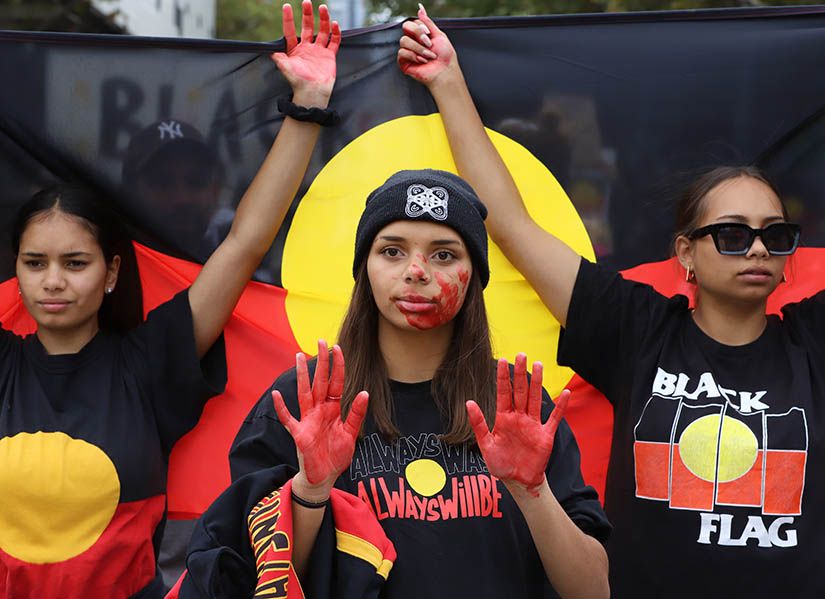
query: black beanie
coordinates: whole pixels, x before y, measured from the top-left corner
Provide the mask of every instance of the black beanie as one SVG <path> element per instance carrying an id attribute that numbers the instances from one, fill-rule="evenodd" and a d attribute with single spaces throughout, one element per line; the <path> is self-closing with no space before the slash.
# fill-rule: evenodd
<path id="1" fill-rule="evenodd" d="M 452 228 L 460 235 L 468 249 L 474 268 L 478 272 L 483 288 L 488 284 L 489 276 L 487 234 L 484 222 L 488 211 L 469 184 L 459 177 L 449 172 L 428 169 L 399 171 L 369 195 L 357 228 L 353 269 L 353 276 L 357 273 L 359 266 L 366 257 L 375 237 L 381 229 L 389 223 L 401 220 L 426 220 Z"/>

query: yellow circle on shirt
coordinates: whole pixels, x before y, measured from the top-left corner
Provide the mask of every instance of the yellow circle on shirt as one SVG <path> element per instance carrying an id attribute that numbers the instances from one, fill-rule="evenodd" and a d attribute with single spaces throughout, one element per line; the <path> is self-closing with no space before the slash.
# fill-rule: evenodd
<path id="1" fill-rule="evenodd" d="M 288 233 L 283 253 L 282 280 L 287 291 L 286 308 L 295 338 L 304 352 L 315 353 L 318 339 L 336 339 L 353 287 L 352 268 L 356 228 L 368 194 L 398 170 L 431 168 L 457 172 L 439 114 L 425 116 L 407 116 L 383 123 L 364 133 L 338 152 L 321 170 L 298 206 Z M 525 352 L 531 362 L 540 360 L 545 364 L 544 383 L 552 395 L 558 394 L 573 374 L 570 369 L 554 366 L 560 327 L 530 286 L 491 241 L 489 259 L 491 278 L 485 297 L 495 355 L 513 359 L 518 352 Z M 488 134 L 507 165 L 532 216 L 538 223 L 588 259 L 594 260 L 593 249 L 581 219 L 566 194 L 549 170 L 526 149 L 511 139 L 488 129 Z"/>
<path id="2" fill-rule="evenodd" d="M 679 440 L 679 454 L 686 467 L 696 476 L 706 481 L 724 483 L 737 479 L 749 471 L 755 463 L 758 452 L 758 440 L 748 426 L 738 420 L 725 416 L 714 414 L 702 417 L 691 423 L 683 432 Z"/>
<path id="3" fill-rule="evenodd" d="M 427 497 L 432 496 L 442 490 L 446 482 L 446 473 L 439 463 L 430 459 L 418 459 L 408 464 L 405 469 L 405 477 L 411 488 L 420 495 Z"/>
<path id="4" fill-rule="evenodd" d="M 85 441 L 74 439 L 61 432 L 21 433 L 0 440 L 0 549 L 21 561 L 36 564 L 56 563 L 75 557 L 89 548 L 97 541 L 110 522 L 119 502 L 120 484 L 115 466 L 101 449 Z"/>

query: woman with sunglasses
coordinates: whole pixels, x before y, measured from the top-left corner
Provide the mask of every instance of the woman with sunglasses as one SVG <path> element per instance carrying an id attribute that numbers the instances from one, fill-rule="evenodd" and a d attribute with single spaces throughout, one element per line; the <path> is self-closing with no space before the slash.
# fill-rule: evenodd
<path id="1" fill-rule="evenodd" d="M 718 168 L 696 181 L 681 201 L 673 249 L 687 279 L 696 287 L 695 309 L 684 296 L 664 297 L 647 285 L 637 284 L 584 259 L 532 221 L 505 166 L 485 132 L 448 39 L 421 9 L 418 20 L 404 23 L 398 59 L 402 71 L 428 87 L 439 107 L 460 174 L 472 184 L 489 210 L 489 230 L 493 239 L 525 276 L 564 328 L 559 344 L 558 362 L 572 367 L 607 396 L 614 406 L 615 417 L 605 505 L 614 530 L 608 546 L 612 591 L 615 597 L 811 597 L 825 594 L 825 577 L 819 556 L 825 532 L 823 467 L 825 414 L 825 297 L 821 294 L 784 308 L 783 317 L 765 316 L 767 297 L 783 280 L 784 269 L 799 240 L 799 227 L 786 223 L 786 212 L 776 190 L 754 168 Z M 821 459 L 808 463 L 808 452 Z"/>

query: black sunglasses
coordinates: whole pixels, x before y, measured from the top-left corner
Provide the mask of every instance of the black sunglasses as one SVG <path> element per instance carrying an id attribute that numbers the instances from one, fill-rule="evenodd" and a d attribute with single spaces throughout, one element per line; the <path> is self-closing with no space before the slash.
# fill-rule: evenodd
<path id="1" fill-rule="evenodd" d="M 713 224 L 698 228 L 688 234 L 688 238 L 693 240 L 710 234 L 719 253 L 725 255 L 744 255 L 748 253 L 756 237 L 759 236 L 770 255 L 792 255 L 798 246 L 801 231 L 800 225 L 781 222 L 772 224 L 762 229 L 755 229 L 743 223 L 723 223 Z"/>

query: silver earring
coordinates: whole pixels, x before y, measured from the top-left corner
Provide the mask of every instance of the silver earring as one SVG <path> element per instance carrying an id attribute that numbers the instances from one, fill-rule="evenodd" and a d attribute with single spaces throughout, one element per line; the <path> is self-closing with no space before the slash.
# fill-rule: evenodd
<path id="1" fill-rule="evenodd" d="M 107 294 L 111 294 L 113 292 L 113 288 L 109 287 L 105 289 L 105 293 Z"/>

